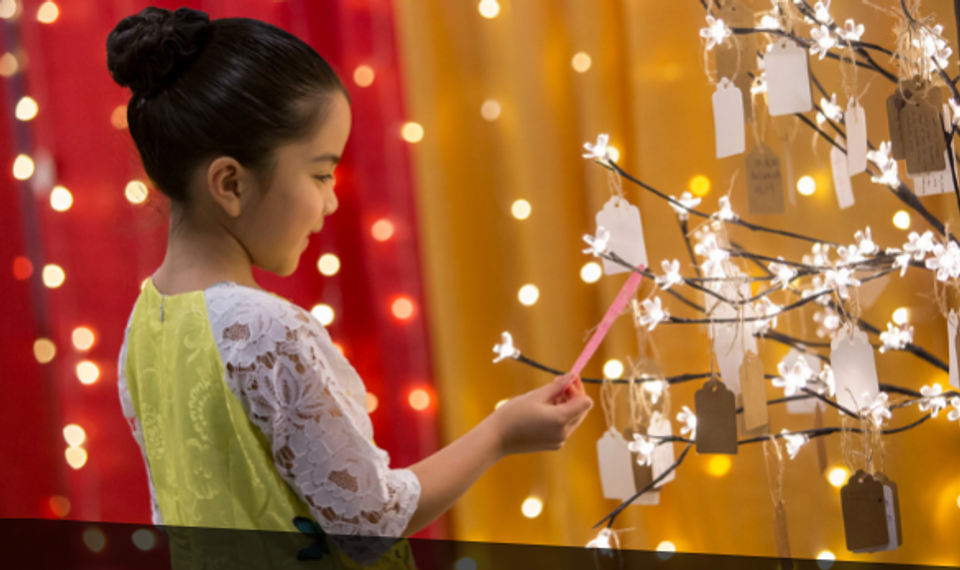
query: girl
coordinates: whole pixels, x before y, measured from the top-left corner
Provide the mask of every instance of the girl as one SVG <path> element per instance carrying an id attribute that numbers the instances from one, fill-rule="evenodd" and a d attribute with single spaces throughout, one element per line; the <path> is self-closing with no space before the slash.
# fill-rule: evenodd
<path id="1" fill-rule="evenodd" d="M 175 12 L 151 7 L 121 21 L 107 38 L 108 66 L 113 80 L 132 91 L 127 121 L 148 177 L 171 201 L 171 223 L 165 259 L 141 292 L 129 318 L 118 362 L 121 406 L 143 455 L 149 480 L 154 525 L 293 531 L 295 518 L 309 517 L 329 534 L 406 537 L 425 527 L 448 509 L 487 470 L 506 455 L 559 449 L 593 405 L 577 377 L 565 389 L 566 377 L 510 400 L 462 437 L 407 469 L 390 468 L 388 455 L 374 444 L 362 380 L 333 344 L 326 330 L 308 311 L 258 287 L 252 276 L 253 265 L 285 277 L 293 273 L 309 238 L 337 208 L 334 173 L 351 131 L 350 96 L 329 65 L 306 43 L 276 27 L 251 19 L 210 20 L 205 13 L 184 8 Z"/>

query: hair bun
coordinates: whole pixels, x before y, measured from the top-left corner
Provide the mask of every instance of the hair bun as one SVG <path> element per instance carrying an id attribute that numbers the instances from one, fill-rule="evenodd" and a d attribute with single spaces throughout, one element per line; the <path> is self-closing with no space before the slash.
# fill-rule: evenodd
<path id="1" fill-rule="evenodd" d="M 197 58 L 202 48 L 203 40 L 210 25 L 209 16 L 203 12 L 183 7 L 173 11 L 149 6 L 138 14 L 127 17 L 120 21 L 107 38 L 107 66 L 114 81 L 123 87 L 130 87 L 134 93 L 149 97 L 168 84 Z"/>

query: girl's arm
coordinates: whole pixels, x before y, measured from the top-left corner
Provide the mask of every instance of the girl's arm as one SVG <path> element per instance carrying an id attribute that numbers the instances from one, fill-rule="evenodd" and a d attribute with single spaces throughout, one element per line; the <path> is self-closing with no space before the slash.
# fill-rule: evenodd
<path id="1" fill-rule="evenodd" d="M 420 481 L 421 492 L 418 506 L 402 536 L 407 537 L 421 530 L 445 512 L 476 482 L 479 477 L 501 459 L 510 454 L 560 449 L 567 438 L 583 419 L 594 403 L 585 393 L 578 378 L 564 391 L 568 376 L 559 376 L 551 383 L 508 401 L 466 434 L 432 455 L 410 467 Z"/>

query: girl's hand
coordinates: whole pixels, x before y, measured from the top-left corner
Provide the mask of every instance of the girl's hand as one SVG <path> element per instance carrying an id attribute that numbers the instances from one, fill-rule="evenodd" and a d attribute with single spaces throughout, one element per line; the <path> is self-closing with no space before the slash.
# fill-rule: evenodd
<path id="1" fill-rule="evenodd" d="M 551 383 L 514 398 L 502 405 L 491 416 L 498 429 L 503 455 L 533 452 L 547 450 L 559 450 L 570 435 L 579 425 L 593 405 L 592 399 L 586 394 L 578 376 L 567 387 L 569 375 L 559 376 Z"/>

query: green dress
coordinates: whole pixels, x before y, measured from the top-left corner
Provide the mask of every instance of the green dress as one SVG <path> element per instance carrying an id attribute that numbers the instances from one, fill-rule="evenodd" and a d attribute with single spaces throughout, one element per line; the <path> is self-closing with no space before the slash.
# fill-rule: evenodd
<path id="1" fill-rule="evenodd" d="M 142 453 L 148 475 L 154 525 L 163 526 L 176 557 L 208 560 L 203 567 L 238 566 L 303 567 L 295 556 L 304 551 L 328 567 L 414 567 L 407 541 L 399 538 L 419 504 L 420 482 L 410 469 L 390 469 L 388 453 L 374 445 L 364 386 L 355 370 L 333 344 L 326 330 L 308 311 L 272 293 L 226 281 L 200 291 L 164 296 L 147 280 L 129 318 L 118 362 L 120 404 Z M 305 521 L 314 521 L 315 533 L 305 534 Z M 200 528 L 258 532 L 196 531 Z"/>

